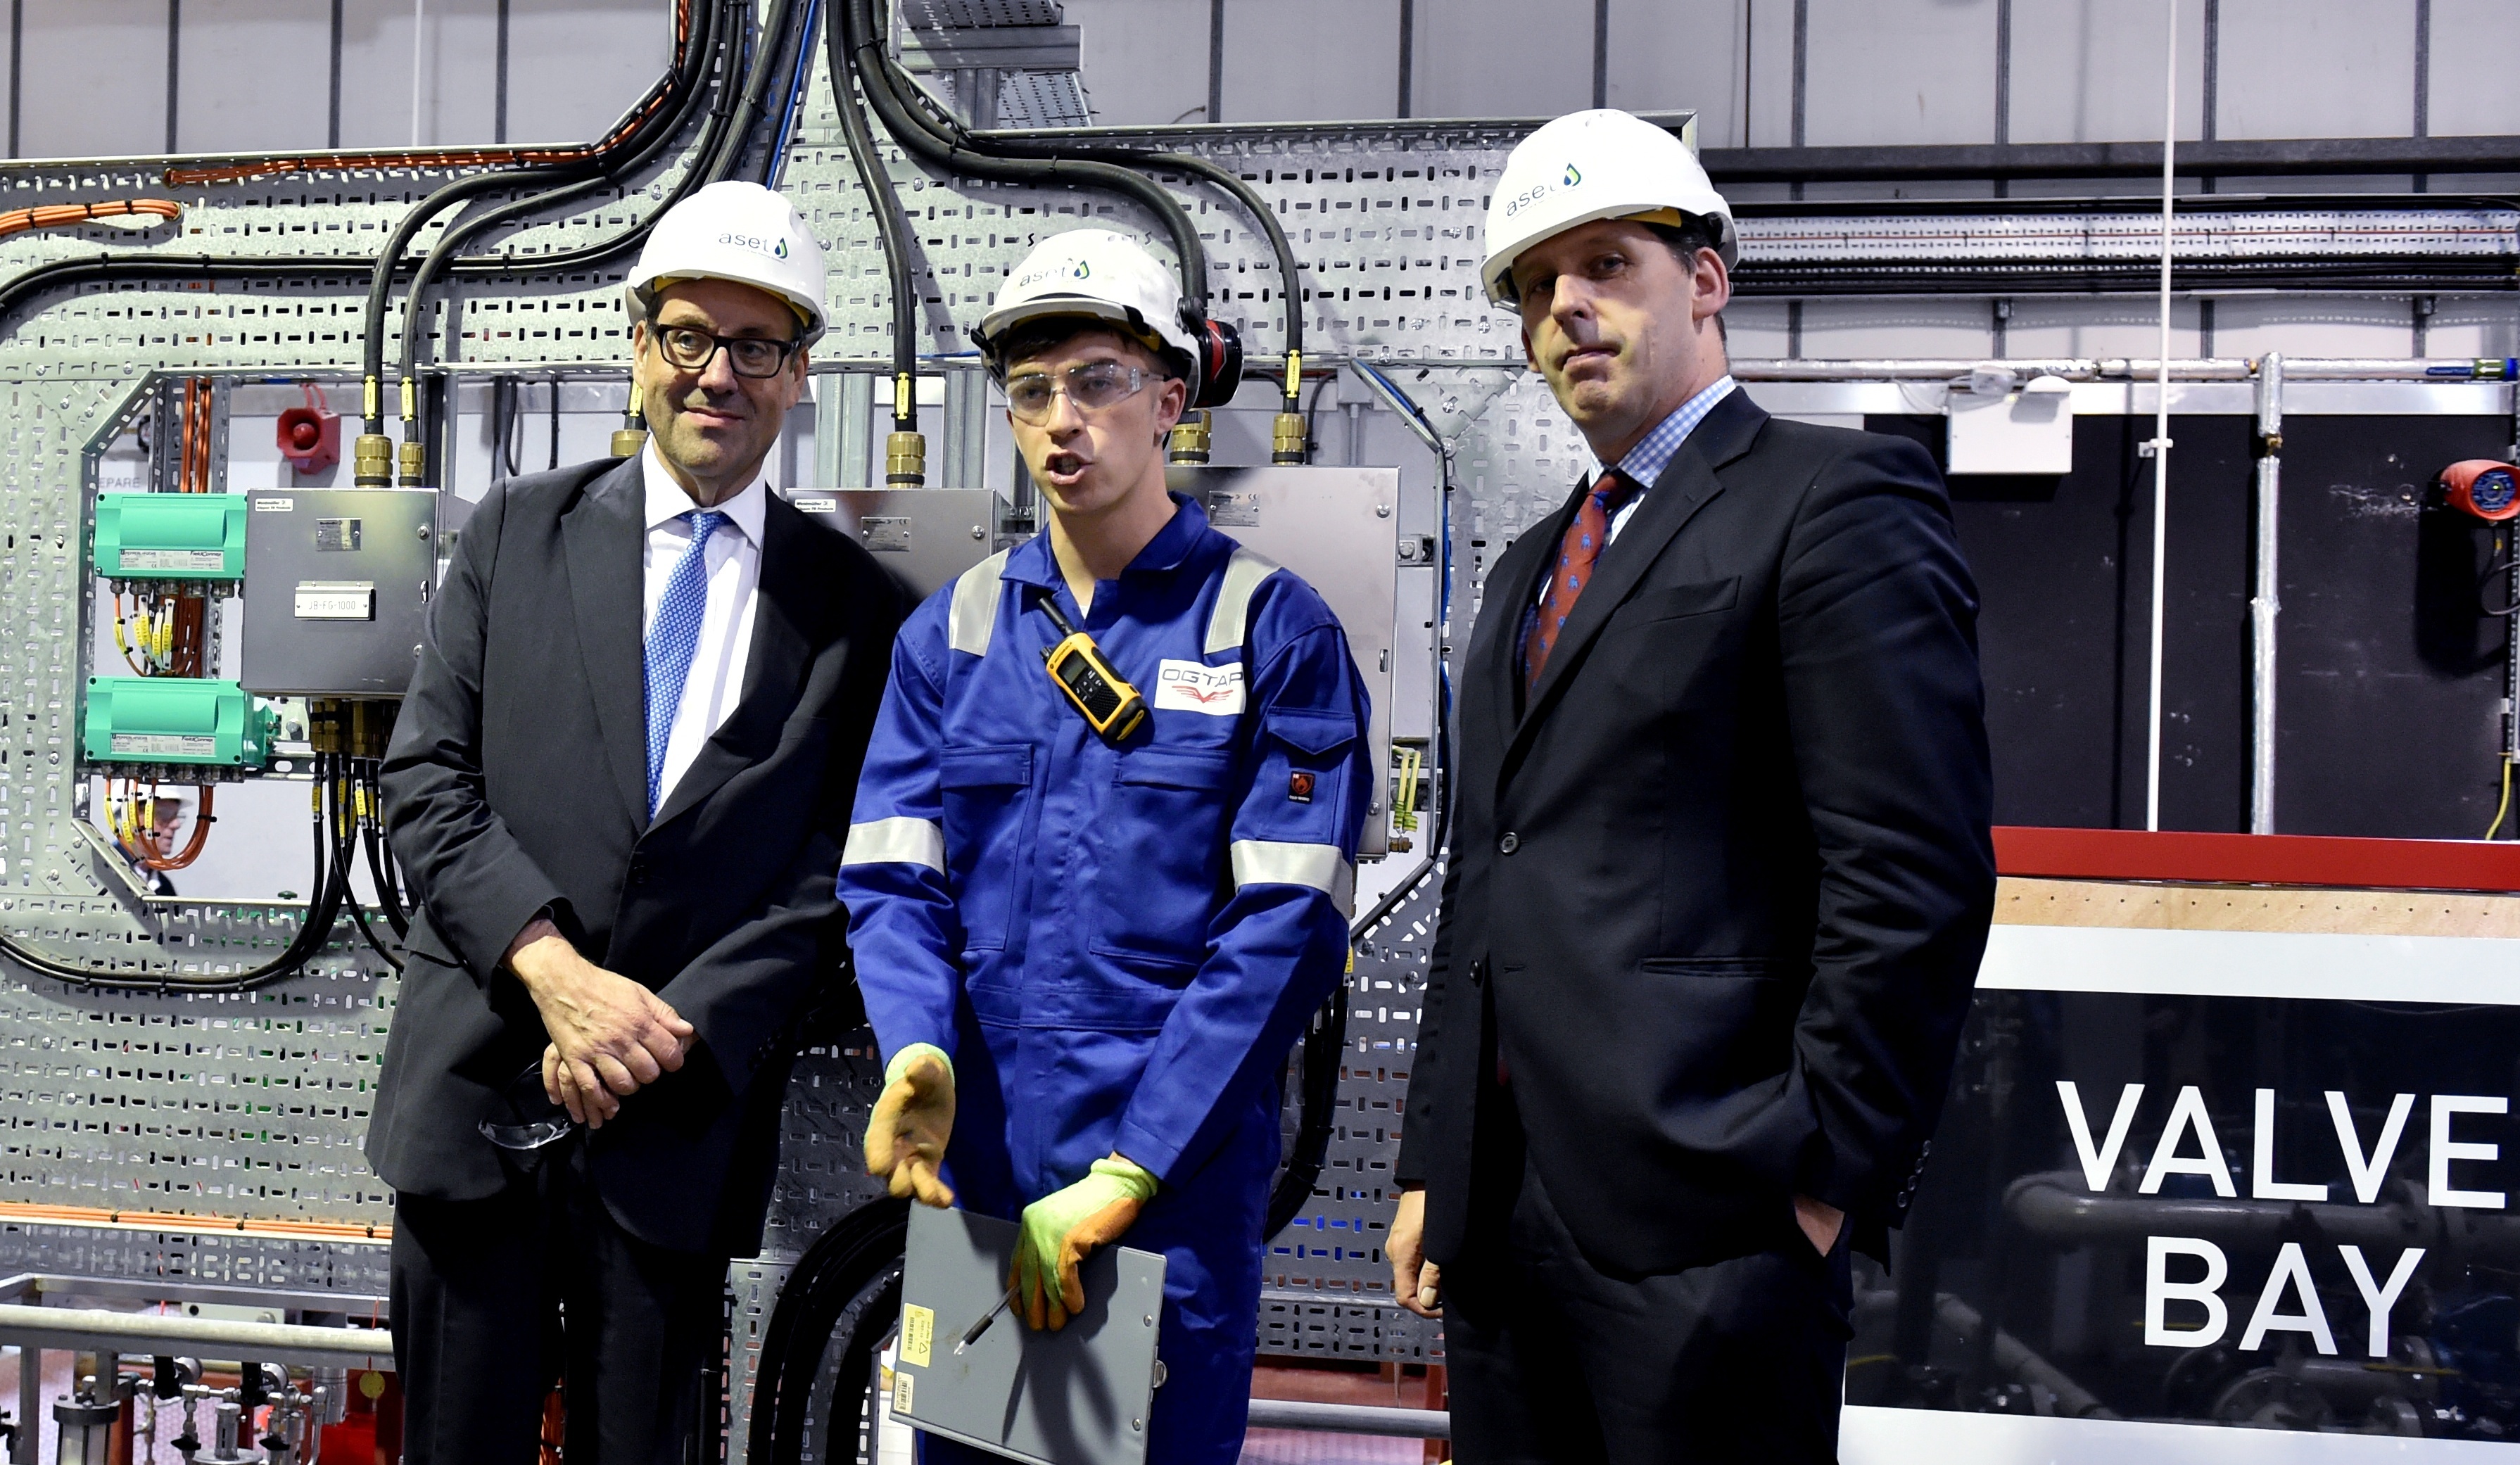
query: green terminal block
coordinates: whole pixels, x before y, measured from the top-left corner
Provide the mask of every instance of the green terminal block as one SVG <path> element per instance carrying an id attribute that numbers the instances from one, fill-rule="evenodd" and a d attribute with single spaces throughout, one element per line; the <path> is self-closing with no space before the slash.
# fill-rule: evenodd
<path id="1" fill-rule="evenodd" d="M 264 766 L 278 724 L 278 712 L 253 698 L 236 682 L 171 678 L 92 677 L 89 681 L 81 748 L 88 763 L 259 769 Z"/>
<path id="2" fill-rule="evenodd" d="M 95 513 L 94 561 L 98 575 L 116 581 L 173 581 L 234 584 L 244 577 L 248 498 L 235 494 L 99 494 Z"/>

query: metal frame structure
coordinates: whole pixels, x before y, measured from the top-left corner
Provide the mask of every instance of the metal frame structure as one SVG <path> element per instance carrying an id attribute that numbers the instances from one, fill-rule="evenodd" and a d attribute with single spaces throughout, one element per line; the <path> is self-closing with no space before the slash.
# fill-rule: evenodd
<path id="1" fill-rule="evenodd" d="M 299 977 L 235 997 L 187 993 L 186 984 L 269 954 L 293 936 L 294 908 L 245 902 L 140 899 L 85 826 L 76 719 L 95 609 L 84 540 L 101 460 L 158 373 L 248 382 L 357 377 L 362 318 L 354 275 L 407 208 L 464 170 L 434 166 L 315 169 L 185 191 L 183 219 L 138 236 L 97 225 L 0 241 L 0 279 L 101 253 L 163 265 L 156 277 L 17 298 L 0 337 L 0 927 L 17 943 L 155 979 L 156 991 L 91 993 L 1 963 L 0 1267 L 96 1278 L 169 1278 L 364 1300 L 379 1296 L 389 1198 L 358 1154 L 396 984 L 344 924 Z M 1238 326 L 1257 364 L 1277 353 L 1283 291 L 1301 290 L 1312 365 L 1373 364 L 1423 417 L 1441 466 L 1440 638 L 1465 638 L 1487 566 L 1514 536 L 1554 510 L 1590 460 L 1581 438 L 1523 364 L 1515 323 L 1487 305 L 1475 280 L 1487 188 L 1532 120 L 1461 120 L 1091 131 L 1098 144 L 1190 151 L 1241 173 L 1296 238 L 1304 279 L 1283 281 L 1264 238 L 1225 200 L 1173 176 L 1208 248 L 1214 314 Z M 1431 880 L 1360 934 L 1336 1129 L 1315 1203 L 1271 1247 L 1262 1347 L 1273 1353 L 1438 1360 L 1438 1332 L 1389 1306 L 1379 1234 L 1435 912 Z M 2136 210 L 1986 214 L 1848 207 L 1744 219 L 1745 252 L 1784 287 L 1900 291 L 1903 282 L 2004 277 L 2006 290 L 2153 268 Z M 425 302 L 428 372 L 456 381 L 522 373 L 602 393 L 625 378 L 620 267 L 537 275 L 534 259 L 620 232 L 666 191 L 680 157 L 655 176 L 508 235 L 513 279 L 468 279 Z M 885 144 L 880 160 L 914 225 L 922 364 L 949 378 L 945 465 L 986 473 L 967 329 L 1012 264 L 1043 234 L 1092 221 L 1162 244 L 1147 216 L 1107 198 L 932 176 Z M 2281 361 L 2173 362 L 2178 411 L 2255 413 L 2261 437 L 2253 823 L 2271 829 L 2277 450 L 2285 411 L 2512 411 L 2504 363 Z M 827 479 L 866 453 L 874 381 L 889 365 L 890 303 L 875 227 L 817 63 L 782 180 L 832 261 L 816 450 Z M 855 1039 L 819 1045 L 799 1063 L 786 1115 L 781 1177 L 765 1253 L 735 1266 L 734 1418 L 742 1419 L 759 1327 L 788 1267 L 832 1220 L 874 1197 L 856 1147 L 879 1077 L 873 1051 Z M 2391 270 L 2510 283 L 2520 208 L 2455 201 L 2375 209 L 2337 204 L 2184 214 L 2180 251 L 2245 271 L 2299 270 L 2364 237 Z M 1735 373 L 1780 413 L 1934 412 L 1969 361 L 1739 362 Z M 0 167 L 0 206 L 159 195 L 163 160 L 101 159 Z M 2149 410 L 2148 361 L 2007 361 L 2015 374 L 2064 376 L 2087 412 Z M 232 282 L 186 278 L 205 251 L 275 258 L 338 257 L 346 268 Z"/>

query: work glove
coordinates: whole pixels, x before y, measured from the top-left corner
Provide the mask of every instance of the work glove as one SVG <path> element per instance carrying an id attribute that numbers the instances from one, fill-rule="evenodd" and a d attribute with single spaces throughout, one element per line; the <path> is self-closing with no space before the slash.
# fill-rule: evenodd
<path id="1" fill-rule="evenodd" d="M 956 1110 L 955 1082 L 950 1057 L 932 1043 L 913 1043 L 898 1051 L 887 1065 L 885 1087 L 873 1112 L 864 1142 L 867 1174 L 887 1178 L 891 1196 L 912 1197 L 933 1208 L 951 1207 L 955 1192 L 941 1180 L 941 1169 Z"/>
<path id="2" fill-rule="evenodd" d="M 1117 1155 L 1094 1162 L 1088 1176 L 1024 1208 L 1010 1282 L 1032 1328 L 1057 1330 L 1084 1308 L 1085 1298 L 1078 1267 L 1086 1255 L 1118 1239 L 1132 1225 L 1157 1186 L 1151 1174 Z"/>

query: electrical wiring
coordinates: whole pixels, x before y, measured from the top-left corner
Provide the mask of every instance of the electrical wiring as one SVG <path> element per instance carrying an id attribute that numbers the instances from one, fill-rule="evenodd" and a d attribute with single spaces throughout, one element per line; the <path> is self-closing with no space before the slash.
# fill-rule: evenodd
<path id="1" fill-rule="evenodd" d="M 141 199 L 92 202 L 45 205 L 0 212 L 0 239 L 34 230 L 51 229 L 124 218 L 169 221 L 180 219 L 184 209 L 180 203 L 170 200 Z"/>
<path id="2" fill-rule="evenodd" d="M 317 781 L 313 784 L 311 826 L 316 877 L 298 928 L 288 947 L 270 960 L 233 973 L 198 976 L 147 975 L 113 971 L 110 966 L 72 964 L 22 942 L 19 931 L 9 930 L 7 916 L 0 913 L 0 954 L 27 970 L 86 990 L 219 995 L 249 991 L 292 976 L 327 944 L 337 921 L 348 877 L 329 858 L 325 804 L 327 755 L 317 755 Z"/>
<path id="3" fill-rule="evenodd" d="M 847 51 L 864 96 L 898 143 L 930 165 L 950 173 L 996 181 L 1088 189 L 1126 196 L 1154 213 L 1174 244 L 1183 280 L 1185 306 L 1204 314 L 1209 296 L 1204 251 L 1195 223 L 1169 191 L 1131 168 L 1065 155 L 1043 158 L 1005 156 L 974 133 L 959 139 L 925 109 L 907 99 L 925 99 L 925 94 L 890 58 L 874 0 L 834 0 L 845 22 Z"/>
<path id="4" fill-rule="evenodd" d="M 814 52 L 814 40 L 821 14 L 822 0 L 809 0 L 797 40 L 795 72 L 786 111 L 771 140 L 761 182 L 767 187 L 776 189 L 783 174 L 790 140 L 809 85 Z"/>
<path id="5" fill-rule="evenodd" d="M 2501 761 L 2500 800 L 2493 821 L 2483 837 L 2489 841 L 2497 839 L 2500 828 L 2510 810 L 2514 759 L 2506 755 Z"/>
<path id="6" fill-rule="evenodd" d="M 498 189 L 533 187 L 548 182 L 578 186 L 509 202 L 478 219 L 449 226 L 447 235 L 465 229 L 458 242 L 492 222 L 548 205 L 557 199 L 604 185 L 615 168 L 614 153 L 629 151 L 634 164 L 651 156 L 686 125 L 733 6 L 726 0 L 711 0 L 706 25 L 695 31 L 687 17 L 678 30 L 677 59 L 658 87 L 662 121 L 652 128 L 659 108 L 646 107 L 603 143 L 572 152 L 566 160 L 555 165 L 471 175 L 446 183 L 404 213 L 383 249 L 370 262 L 363 346 L 363 432 L 374 436 L 383 431 L 382 385 L 385 317 L 392 282 L 420 229 L 450 206 Z M 646 221 L 616 239 L 533 260 L 535 270 L 561 270 L 608 257 L 646 236 Z M 400 395 L 407 439 L 416 435 L 417 400 L 410 377 L 404 377 Z M 407 331 L 422 315 L 417 289 L 405 307 Z M 502 272 L 514 272 L 515 262 L 502 260 L 495 266 Z"/>
<path id="7" fill-rule="evenodd" d="M 827 72 L 849 154 L 876 223 L 889 283 L 887 293 L 892 318 L 891 346 L 894 387 L 893 431 L 918 432 L 916 381 L 919 336 L 917 314 L 918 291 L 912 276 L 901 200 L 883 172 L 864 111 L 852 94 L 845 29 L 837 13 L 825 18 Z M 832 0 L 834 7 L 847 4 L 849 0 Z"/>

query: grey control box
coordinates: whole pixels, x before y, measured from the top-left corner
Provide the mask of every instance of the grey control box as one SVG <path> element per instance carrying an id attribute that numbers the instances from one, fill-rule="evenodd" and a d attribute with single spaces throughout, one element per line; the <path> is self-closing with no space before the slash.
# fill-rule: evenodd
<path id="1" fill-rule="evenodd" d="M 240 682 L 256 693 L 352 697 L 400 697 L 408 688 L 426 633 L 428 604 L 437 561 L 434 532 L 437 494 L 428 491 L 279 489 L 248 492 Z"/>
<path id="2" fill-rule="evenodd" d="M 829 489 L 797 488 L 785 491 L 787 500 L 801 511 L 851 536 L 922 600 L 999 549 L 1009 504 L 993 489 Z"/>

